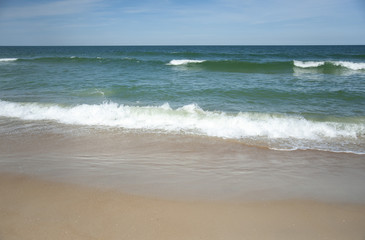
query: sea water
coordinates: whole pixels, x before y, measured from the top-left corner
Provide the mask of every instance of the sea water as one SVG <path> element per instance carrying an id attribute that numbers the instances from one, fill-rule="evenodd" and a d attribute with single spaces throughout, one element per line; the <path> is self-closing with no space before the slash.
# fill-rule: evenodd
<path id="1" fill-rule="evenodd" d="M 118 173 L 109 166 L 109 174 L 134 176 L 127 180 L 132 182 L 139 178 L 141 187 L 156 182 L 160 185 L 187 182 L 213 182 L 218 179 L 223 189 L 231 189 L 234 194 L 239 189 L 255 189 L 255 181 L 263 186 L 276 181 L 283 191 L 288 188 L 287 183 L 297 181 L 297 186 L 308 180 L 299 191 L 312 190 L 316 180 L 329 183 L 323 188 L 328 189 L 331 184 L 342 182 L 349 192 L 361 194 L 359 198 L 365 201 L 365 192 L 354 185 L 364 180 L 365 126 L 365 46 L 96 46 L 50 47 L 0 47 L 0 132 L 2 140 L 2 167 L 10 169 L 15 155 L 24 162 L 12 166 L 31 169 L 29 153 L 33 152 L 40 159 L 46 155 L 45 162 L 40 163 L 33 169 L 40 169 L 40 165 L 49 167 L 52 153 L 59 157 L 55 171 L 64 168 L 71 172 L 80 165 L 63 162 L 62 157 L 73 157 L 73 163 L 88 162 L 96 163 L 87 169 L 95 173 L 95 166 L 112 161 L 119 162 Z M 85 150 L 90 141 L 95 146 L 105 146 L 94 155 L 90 154 L 91 149 Z M 28 146 L 27 150 L 16 148 L 11 144 Z M 63 151 L 50 150 L 59 143 Z M 28 153 L 28 157 L 16 155 L 17 151 Z M 167 162 L 175 157 L 177 164 Z M 336 178 L 341 165 L 341 178 Z M 200 189 L 212 189 L 203 184 Z M 145 180 L 146 174 L 155 176 Z M 151 174 L 148 169 L 154 169 L 156 174 Z M 124 138 L 135 139 L 126 143 Z M 72 146 L 80 146 L 77 152 Z M 336 172 L 329 171 L 335 165 Z M 138 172 L 132 171 L 141 168 L 145 169 Z M 176 178 L 170 178 L 173 171 Z M 70 147 L 66 142 L 74 142 Z M 176 142 L 173 147 L 168 142 Z M 53 146 L 46 144 L 53 141 Z M 261 149 L 259 154 L 254 149 Z M 322 188 L 314 191 L 322 192 Z"/>
<path id="2" fill-rule="evenodd" d="M 339 152 L 365 153 L 365 46 L 359 46 L 154 46 L 116 47 L 0 47 L 0 117 L 9 119 L 16 118 L 32 121 L 37 120 L 48 120 L 64 124 L 115 127 L 121 131 L 126 130 L 188 134 L 239 140 L 250 145 L 258 145 L 278 150 L 311 149 Z"/>

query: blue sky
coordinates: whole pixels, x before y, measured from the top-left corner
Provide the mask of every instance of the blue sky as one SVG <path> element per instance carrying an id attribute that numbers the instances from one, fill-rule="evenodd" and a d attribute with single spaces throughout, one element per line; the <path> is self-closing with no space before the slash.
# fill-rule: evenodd
<path id="1" fill-rule="evenodd" d="M 211 0 L 186 0 L 182 1 L 172 0 L 65 0 L 0 0 L 0 45 L 189 45 L 193 44 L 202 45 L 249 45 L 324 44 L 365 44 L 365 0 L 359 0 Z"/>

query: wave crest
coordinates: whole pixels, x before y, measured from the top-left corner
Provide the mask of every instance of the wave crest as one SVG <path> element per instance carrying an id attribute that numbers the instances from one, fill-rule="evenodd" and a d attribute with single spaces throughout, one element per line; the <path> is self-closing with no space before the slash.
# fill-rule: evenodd
<path id="1" fill-rule="evenodd" d="M 333 65 L 347 68 L 353 70 L 365 70 L 365 63 L 358 63 L 342 61 L 338 61 L 336 62 L 331 62 Z"/>
<path id="2" fill-rule="evenodd" d="M 325 62 L 321 61 L 309 61 L 303 62 L 305 61 L 300 61 L 294 60 L 293 63 L 294 61 L 294 66 L 304 68 L 310 68 L 317 67 L 321 66 L 325 64 Z"/>
<path id="3" fill-rule="evenodd" d="M 205 111 L 196 104 L 187 105 L 174 109 L 167 103 L 160 106 L 130 106 L 109 102 L 97 105 L 89 105 L 85 104 L 73 106 L 47 105 L 35 103 L 15 103 L 0 100 L 0 116 L 19 118 L 25 120 L 51 120 L 65 124 L 115 127 L 127 129 L 181 133 L 248 141 L 264 141 L 269 146 L 273 141 L 284 143 L 285 147 L 290 149 L 301 148 L 311 148 L 316 146 L 308 147 L 308 144 L 321 143 L 327 146 L 338 146 L 345 142 L 355 145 L 359 145 L 358 141 L 362 141 L 365 134 L 365 119 L 344 120 L 318 121 L 306 119 L 302 116 L 295 115 L 260 113 L 253 113 L 249 112 L 233 114 L 222 112 Z"/>
<path id="4" fill-rule="evenodd" d="M 315 68 L 320 67 L 326 65 L 334 67 L 339 67 L 346 68 L 352 70 L 358 71 L 359 70 L 365 70 L 365 63 L 361 62 L 357 63 L 358 62 L 340 61 L 302 61 L 294 60 L 293 63 L 295 67 L 304 68 Z"/>
<path id="5" fill-rule="evenodd" d="M 204 60 L 191 60 L 187 59 L 175 60 L 176 59 L 172 60 L 166 65 L 186 65 L 192 63 L 201 63 L 206 61 Z"/>
<path id="6" fill-rule="evenodd" d="M 0 62 L 9 62 L 18 60 L 18 58 L 0 58 Z"/>
<path id="7" fill-rule="evenodd" d="M 185 59 L 181 60 L 172 60 L 165 65 L 170 65 L 177 66 L 182 65 L 192 69 L 212 71 L 232 72 L 251 73 L 264 73 L 268 74 L 283 73 L 290 73 L 296 70 L 295 68 L 309 69 L 317 71 L 321 73 L 334 74 L 345 73 L 349 71 L 360 71 L 365 70 L 365 63 L 359 63 L 344 61 L 303 61 L 295 60 L 291 61 L 265 62 L 256 62 L 236 60 L 193 60 Z"/>

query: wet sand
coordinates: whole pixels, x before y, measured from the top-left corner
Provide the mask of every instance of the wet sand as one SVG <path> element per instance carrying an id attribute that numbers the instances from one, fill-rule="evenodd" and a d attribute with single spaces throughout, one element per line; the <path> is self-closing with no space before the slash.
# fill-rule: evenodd
<path id="1" fill-rule="evenodd" d="M 207 239 L 211 240 L 218 239 L 288 239 L 292 240 L 301 239 L 340 239 L 347 240 L 356 239 L 361 240 L 365 239 L 365 204 L 340 204 L 301 200 L 263 201 L 242 201 L 238 202 L 220 201 L 177 201 L 135 196 L 111 190 L 104 190 L 82 186 L 41 180 L 31 177 L 17 175 L 1 174 L 0 179 L 0 240 L 24 239 L 55 239 L 145 239 Z"/>
<path id="2" fill-rule="evenodd" d="M 317 151 L 275 151 L 259 147 L 247 146 L 237 142 L 222 139 L 177 135 L 138 133 L 124 133 L 120 131 L 99 129 L 77 129 L 73 126 L 67 126 L 51 124 L 47 125 L 36 122 L 29 126 L 23 126 L 23 122 L 16 124 L 11 134 L 0 134 L 0 172 L 6 172 L 34 176 L 53 181 L 119 190 L 126 193 L 150 197 L 158 197 L 176 200 L 233 200 L 265 200 L 308 199 L 330 202 L 365 203 L 365 163 L 363 155 Z"/>
<path id="3" fill-rule="evenodd" d="M 21 123 L 15 123 L 10 133 L 0 133 L 0 240 L 85 239 L 134 239 L 170 239 L 204 239 L 215 240 L 254 239 L 265 240 L 328 239 L 365 240 L 365 235 L 365 163 L 362 155 L 313 151 L 275 151 L 220 139 L 199 137 L 115 132 L 111 130 L 86 129 L 48 124 L 25 126 Z"/>

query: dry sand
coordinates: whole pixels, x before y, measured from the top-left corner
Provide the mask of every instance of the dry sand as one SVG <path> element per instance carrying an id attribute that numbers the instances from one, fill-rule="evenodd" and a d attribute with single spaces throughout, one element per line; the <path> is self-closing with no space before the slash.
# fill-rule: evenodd
<path id="1" fill-rule="evenodd" d="M 154 239 L 158 240 L 169 239 L 207 239 L 211 240 L 218 239 L 227 240 L 240 239 L 278 239 L 282 240 L 311 239 L 338 239 L 349 240 L 354 239 L 365 240 L 365 205 L 330 203 L 302 200 L 241 202 L 219 202 L 201 201 L 197 202 L 164 200 L 133 196 L 114 191 L 97 189 L 74 185 L 45 181 L 29 177 L 4 174 L 0 174 L 0 240 L 53 239 L 101 239 L 105 240 L 122 239 Z"/>

